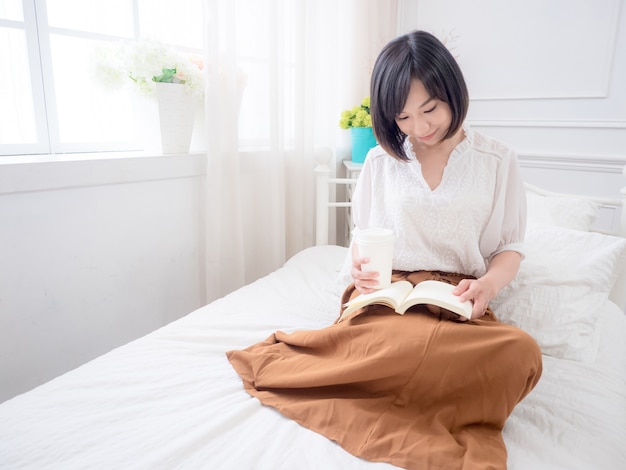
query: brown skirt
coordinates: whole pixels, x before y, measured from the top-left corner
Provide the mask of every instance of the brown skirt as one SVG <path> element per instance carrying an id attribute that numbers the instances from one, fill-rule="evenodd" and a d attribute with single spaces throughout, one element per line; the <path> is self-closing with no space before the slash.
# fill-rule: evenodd
<path id="1" fill-rule="evenodd" d="M 373 461 L 385 461 L 406 469 L 505 469 L 507 456 L 502 434 L 504 423 L 517 403 L 530 392 L 540 378 L 542 367 L 540 350 L 534 340 L 520 329 L 498 322 L 491 311 L 479 319 L 465 322 L 453 322 L 422 307 L 415 307 L 404 315 L 398 315 L 387 307 L 377 306 L 354 318 L 319 330 L 301 331 L 289 334 L 278 331 L 265 340 L 240 351 L 228 351 L 227 357 L 242 379 L 246 390 L 264 404 L 274 407 L 284 415 L 338 443 L 353 455 Z M 430 272 L 396 274 L 394 278 L 405 278 L 414 283 L 427 279 L 440 279 L 456 284 L 465 276 Z M 356 293 L 353 285 L 344 292 L 342 303 Z"/>

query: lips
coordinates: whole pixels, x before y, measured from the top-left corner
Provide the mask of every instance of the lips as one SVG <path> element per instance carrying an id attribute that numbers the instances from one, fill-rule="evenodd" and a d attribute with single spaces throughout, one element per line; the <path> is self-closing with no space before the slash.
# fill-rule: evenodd
<path id="1" fill-rule="evenodd" d="M 432 139 L 435 136 L 436 132 L 433 132 L 433 133 L 429 135 L 417 137 L 421 140 L 424 141 L 428 141 Z"/>

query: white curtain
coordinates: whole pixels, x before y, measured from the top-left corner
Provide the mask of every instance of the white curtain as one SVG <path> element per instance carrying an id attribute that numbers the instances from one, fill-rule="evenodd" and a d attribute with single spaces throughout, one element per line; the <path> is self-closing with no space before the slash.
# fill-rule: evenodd
<path id="1" fill-rule="evenodd" d="M 337 126 L 340 112 L 359 103 L 368 92 L 372 64 L 382 45 L 396 35 L 397 0 L 207 0 L 205 11 L 206 45 L 206 64 L 209 80 L 206 103 L 206 116 L 208 141 L 206 195 L 206 249 L 205 258 L 207 302 L 217 298 L 276 269 L 295 253 L 314 244 L 314 173 L 316 148 L 328 147 L 334 152 L 338 171 L 342 159 L 349 158 L 348 133 Z"/>

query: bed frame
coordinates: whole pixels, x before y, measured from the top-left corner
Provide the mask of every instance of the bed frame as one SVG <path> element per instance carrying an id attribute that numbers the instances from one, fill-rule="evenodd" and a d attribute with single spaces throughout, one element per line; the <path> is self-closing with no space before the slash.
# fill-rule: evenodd
<path id="1" fill-rule="evenodd" d="M 357 180 L 353 178 L 340 178 L 332 177 L 332 171 L 331 164 L 334 160 L 332 151 L 328 149 L 319 149 L 316 154 L 316 166 L 315 170 L 317 177 L 316 198 L 316 245 L 329 245 L 329 222 L 331 218 L 331 210 L 338 208 L 350 209 L 351 201 L 337 201 L 335 197 L 337 186 L 345 186 L 354 185 Z M 619 218 L 618 231 L 613 231 L 600 227 L 592 230 L 607 234 L 626 237 L 626 185 L 620 189 L 620 197 L 615 199 L 563 193 L 548 191 L 527 183 L 527 190 L 536 194 L 546 196 L 553 196 L 576 197 L 593 201 L 599 205 L 601 209 L 612 210 Z M 614 288 L 611 293 L 610 298 L 626 312 L 626 266 L 624 266 Z M 626 179 L 626 165 L 621 172 Z"/>

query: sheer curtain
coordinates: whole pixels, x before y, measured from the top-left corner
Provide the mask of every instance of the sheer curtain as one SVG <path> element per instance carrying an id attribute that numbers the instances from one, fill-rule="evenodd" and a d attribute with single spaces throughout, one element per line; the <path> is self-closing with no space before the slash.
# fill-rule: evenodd
<path id="1" fill-rule="evenodd" d="M 211 301 L 278 268 L 293 254 L 314 244 L 314 173 L 316 149 L 327 147 L 333 151 L 337 162 L 349 156 L 348 133 L 338 128 L 340 110 L 356 105 L 368 92 L 371 66 L 382 45 L 394 36 L 396 31 L 397 0 L 207 0 L 205 11 L 207 88 L 206 115 L 208 141 L 206 195 L 206 247 L 205 260 L 207 300 Z"/>

